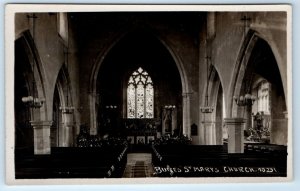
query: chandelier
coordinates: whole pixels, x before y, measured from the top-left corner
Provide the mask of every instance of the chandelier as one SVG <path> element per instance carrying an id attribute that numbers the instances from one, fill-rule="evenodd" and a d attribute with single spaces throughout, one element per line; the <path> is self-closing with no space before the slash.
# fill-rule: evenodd
<path id="1" fill-rule="evenodd" d="M 117 106 L 115 105 L 106 105 L 105 108 L 108 109 L 117 109 Z"/>
<path id="2" fill-rule="evenodd" d="M 237 105 L 240 106 L 252 106 L 254 103 L 256 99 L 256 96 L 252 95 L 248 93 L 246 94 L 244 95 L 246 96 L 239 96 L 241 97 L 234 96 L 233 98 Z"/>
<path id="3" fill-rule="evenodd" d="M 28 96 L 26 97 L 22 97 L 22 102 L 26 103 L 29 107 L 35 108 L 39 108 L 42 107 L 42 106 L 45 101 L 45 99 L 43 98 L 35 98 L 32 96 Z"/>
<path id="4" fill-rule="evenodd" d="M 167 109 L 175 109 L 177 107 L 174 105 L 165 105 L 164 108 Z"/>

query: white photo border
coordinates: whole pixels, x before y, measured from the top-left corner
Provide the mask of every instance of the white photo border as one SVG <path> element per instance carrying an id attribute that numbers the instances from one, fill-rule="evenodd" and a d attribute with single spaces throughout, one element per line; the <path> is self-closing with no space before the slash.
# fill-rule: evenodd
<path id="1" fill-rule="evenodd" d="M 53 184 L 57 185 L 102 184 L 188 184 L 211 183 L 244 183 L 277 182 L 286 182 L 292 180 L 293 168 L 293 152 L 292 125 L 293 119 L 292 106 L 292 97 L 293 93 L 292 86 L 292 9 L 290 5 L 202 5 L 102 5 L 48 4 L 7 4 L 5 10 L 5 103 L 6 107 L 5 112 L 5 130 L 6 144 L 5 148 L 6 178 L 6 183 L 12 185 L 36 185 Z M 219 12 L 230 11 L 237 12 L 246 11 L 250 12 L 255 11 L 287 11 L 287 57 L 288 105 L 288 148 L 288 156 L 287 177 L 248 177 L 204 178 L 158 178 L 126 179 L 122 178 L 118 179 L 33 179 L 14 179 L 14 148 L 14 128 L 7 127 L 14 127 L 14 88 L 13 84 L 14 80 L 14 41 L 15 37 L 14 26 L 14 14 L 20 12 L 92 12 L 99 11 L 103 12 L 128 11 L 155 11 L 214 11 Z"/>

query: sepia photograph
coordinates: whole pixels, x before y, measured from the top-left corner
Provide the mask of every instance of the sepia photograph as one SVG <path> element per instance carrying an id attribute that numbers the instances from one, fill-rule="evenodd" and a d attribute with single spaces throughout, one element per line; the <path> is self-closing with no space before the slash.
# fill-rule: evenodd
<path id="1" fill-rule="evenodd" d="M 6 56 L 6 149 L 6 179 L 9 184 L 40 184 L 44 182 L 54 184 L 74 183 L 79 179 L 83 184 L 96 183 L 111 184 L 117 182 L 161 183 L 174 181 L 178 183 L 225 182 L 285 182 L 291 180 L 293 171 L 292 158 L 292 126 L 291 5 L 206 6 L 196 5 L 146 5 L 41 5 L 7 5 L 6 10 L 5 30 Z"/>

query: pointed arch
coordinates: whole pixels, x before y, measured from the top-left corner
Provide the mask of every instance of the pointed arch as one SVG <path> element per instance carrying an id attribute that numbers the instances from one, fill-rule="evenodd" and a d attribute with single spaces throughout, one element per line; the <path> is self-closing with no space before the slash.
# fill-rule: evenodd
<path id="1" fill-rule="evenodd" d="M 272 52 L 277 49 L 275 48 L 270 46 L 270 44 L 261 34 L 254 30 L 250 29 L 244 39 L 240 50 L 238 55 L 233 74 L 231 82 L 229 94 L 229 98 L 234 98 L 232 97 L 238 95 L 241 93 L 242 89 L 242 83 L 247 74 L 248 67 L 250 56 L 251 56 L 255 46 L 258 41 L 261 40 L 265 42 L 270 48 Z M 234 117 L 238 116 L 239 110 L 236 104 L 235 105 L 233 99 L 228 99 L 228 105 L 226 113 L 228 113 L 229 117 Z M 276 55 L 279 55 L 277 54 L 273 54 L 278 68 L 279 68 L 279 73 L 282 85 L 284 86 L 282 76 L 284 76 L 282 70 L 279 66 L 278 61 Z M 284 92 L 285 96 L 286 98 L 286 92 Z"/>
<path id="2" fill-rule="evenodd" d="M 65 64 L 63 64 L 58 74 L 56 82 L 55 87 L 57 90 L 59 95 L 61 106 L 66 106 L 73 105 L 72 94 L 72 88 L 70 79 L 68 70 L 67 69 Z"/>
<path id="3" fill-rule="evenodd" d="M 227 136 L 226 135 L 227 132 L 223 125 L 223 120 L 226 116 L 226 114 L 224 111 L 225 105 L 224 101 L 225 102 L 223 94 L 224 90 L 223 89 L 222 83 L 219 76 L 218 72 L 214 66 L 211 67 L 211 72 L 209 76 L 209 87 L 211 98 L 211 102 L 214 107 L 213 117 L 212 121 L 214 122 L 215 130 L 215 144 L 218 145 L 222 145 L 223 143 L 223 138 Z"/>
<path id="4" fill-rule="evenodd" d="M 45 98 L 45 100 L 47 100 L 47 96 L 45 92 L 46 80 L 46 76 L 44 70 L 43 64 L 42 63 L 37 49 L 35 43 L 29 30 L 27 30 L 25 31 L 19 35 L 19 37 L 15 42 L 19 41 L 21 45 L 26 53 L 27 56 L 31 67 L 29 70 L 34 74 L 33 78 L 35 82 L 35 87 L 31 87 L 31 91 L 34 91 L 38 98 Z M 33 116 L 34 120 L 46 120 L 48 119 L 47 110 L 47 106 L 50 104 L 46 101 L 43 105 L 39 110 L 41 112 L 34 112 Z"/>
<path id="5" fill-rule="evenodd" d="M 208 79 L 208 88 L 207 88 L 206 87 L 204 92 L 203 90 L 202 102 L 202 106 L 203 104 L 204 106 L 206 93 L 208 93 L 209 97 L 209 102 L 208 104 L 214 108 L 213 112 L 211 116 L 211 120 L 213 124 L 212 126 L 212 130 L 210 135 L 210 144 L 222 145 L 223 143 L 223 125 L 224 111 L 223 113 L 224 106 L 223 91 L 223 87 L 218 73 L 216 69 L 213 65 L 210 65 Z M 205 140 L 206 144 L 209 142 L 208 140 Z M 207 139 L 204 135 L 203 139 Z"/>
<path id="6" fill-rule="evenodd" d="M 232 115 L 228 117 L 246 117 L 246 132 L 252 127 L 251 117 L 252 109 L 251 111 L 252 106 L 238 107 L 233 100 L 233 96 L 238 96 L 247 92 L 253 92 L 253 83 L 255 83 L 255 76 L 266 78 L 270 82 L 271 88 L 271 105 L 270 103 L 271 111 L 271 131 L 270 142 L 274 144 L 280 144 L 287 145 L 287 132 L 288 124 L 286 116 L 287 108 L 287 103 L 284 81 L 287 79 L 281 79 L 285 70 L 279 67 L 280 63 L 277 61 L 269 42 L 260 36 L 257 32 L 250 30 L 245 38 L 239 54 L 233 75 L 230 89 L 228 102 L 230 102 L 229 114 Z M 247 85 L 243 85 L 244 81 Z"/>
<path id="7" fill-rule="evenodd" d="M 125 32 L 120 33 L 116 33 L 111 39 L 107 41 L 107 43 L 104 47 L 103 51 L 101 51 L 93 64 L 90 80 L 89 86 L 89 90 L 90 94 L 89 93 L 90 123 L 91 129 L 94 130 L 89 132 L 92 134 L 96 134 L 97 124 L 96 115 L 96 110 L 94 106 L 96 102 L 97 94 L 97 79 L 100 68 L 103 62 L 107 55 L 114 46 L 123 38 L 130 33 L 135 31 L 136 29 L 128 30 Z M 185 69 L 182 60 L 175 50 L 167 40 L 159 34 L 149 28 L 150 34 L 148 35 L 153 35 L 168 51 L 176 64 L 180 76 L 182 88 L 183 106 L 183 115 L 182 119 L 183 123 L 183 129 L 189 129 L 190 123 L 189 115 L 190 107 L 190 103 L 189 96 L 190 92 L 190 87 Z"/>
<path id="8" fill-rule="evenodd" d="M 259 38 L 255 31 L 251 29 L 250 29 L 245 37 L 238 55 L 233 74 L 230 87 L 229 98 L 233 98 L 232 99 L 228 99 L 228 105 L 226 113 L 228 113 L 229 117 L 239 116 L 238 115 L 239 111 L 237 106 L 238 105 L 234 104 L 233 97 L 240 94 L 240 93 L 242 89 L 242 84 L 245 74 L 247 67 L 248 61 L 250 57 L 252 51 L 256 43 Z M 245 63 L 247 64 L 242 64 Z"/>
<path id="9" fill-rule="evenodd" d="M 73 137 L 70 139 L 66 135 L 72 136 L 73 133 L 69 134 L 68 133 L 68 126 L 66 126 L 65 121 L 67 121 L 62 109 L 71 106 L 73 106 L 72 93 L 70 82 L 69 72 L 68 71 L 65 64 L 63 64 L 58 74 L 53 95 L 53 127 L 51 130 L 51 146 L 65 146 L 69 145 L 70 140 L 72 140 L 73 140 Z"/>

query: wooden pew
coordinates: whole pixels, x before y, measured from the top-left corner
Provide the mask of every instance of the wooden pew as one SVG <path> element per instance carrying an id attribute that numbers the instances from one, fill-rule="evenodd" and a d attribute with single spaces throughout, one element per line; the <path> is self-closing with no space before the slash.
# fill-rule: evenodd
<path id="1" fill-rule="evenodd" d="M 261 176 L 265 177 L 272 176 L 286 176 L 287 156 L 286 150 L 280 150 L 280 152 L 273 152 L 269 153 L 265 152 L 251 152 L 240 154 L 228 154 L 226 146 L 214 146 L 192 145 L 158 145 L 153 147 L 153 164 L 158 176 L 163 177 L 177 176 L 184 177 L 218 177 Z M 263 147 L 258 147 L 264 150 Z"/>
<path id="2" fill-rule="evenodd" d="M 62 148 L 52 148 L 52 152 L 51 155 L 34 155 L 27 151 L 16 151 L 15 167 L 16 171 L 16 178 L 93 178 L 116 177 L 120 177 L 123 173 L 127 160 L 127 146 L 119 146 L 115 147 L 91 148 L 80 148 L 76 147 Z"/>

